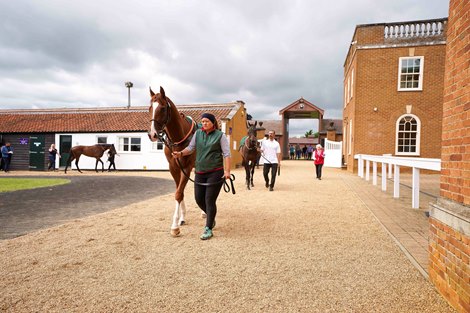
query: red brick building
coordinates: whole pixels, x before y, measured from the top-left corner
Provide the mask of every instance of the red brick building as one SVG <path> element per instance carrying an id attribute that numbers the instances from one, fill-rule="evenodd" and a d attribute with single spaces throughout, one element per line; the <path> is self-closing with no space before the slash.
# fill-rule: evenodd
<path id="1" fill-rule="evenodd" d="M 344 158 L 349 171 L 355 171 L 358 163 L 354 161 L 354 154 L 390 154 L 398 156 L 412 156 L 430 158 L 440 158 L 443 92 L 447 19 L 437 19 L 433 20 L 360 25 L 356 27 L 344 65 L 343 151 Z"/>
<path id="2" fill-rule="evenodd" d="M 445 70 L 443 108 L 441 165 L 440 196 L 436 204 L 431 204 L 430 216 L 429 249 L 429 277 L 436 288 L 449 303 L 459 312 L 470 312 L 470 92 L 469 88 L 470 66 L 470 0 L 450 0 L 449 19 L 447 34 L 447 46 Z"/>

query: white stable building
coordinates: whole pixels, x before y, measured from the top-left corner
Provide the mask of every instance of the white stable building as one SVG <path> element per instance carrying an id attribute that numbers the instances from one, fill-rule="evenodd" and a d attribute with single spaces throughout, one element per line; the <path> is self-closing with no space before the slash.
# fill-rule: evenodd
<path id="1" fill-rule="evenodd" d="M 65 167 L 71 147 L 79 145 L 93 145 L 99 143 L 114 144 L 118 154 L 114 160 L 118 170 L 168 170 L 169 166 L 163 151 L 164 145 L 160 142 L 151 142 L 148 137 L 147 132 L 150 127 L 148 107 L 142 107 L 126 108 L 119 107 L 103 108 L 85 108 L 14 110 L 0 110 L 0 144 L 10 142 L 14 150 L 14 155 L 11 165 L 11 170 L 43 170 L 47 169 L 49 146 L 54 143 L 62 156 L 57 162 L 56 167 Z M 176 105 L 181 114 L 189 116 L 199 123 L 201 114 L 208 111 L 215 115 L 223 132 L 227 135 L 231 147 L 237 147 L 237 143 L 246 133 L 246 113 L 243 101 L 237 101 L 233 103 Z M 80 169 L 95 169 L 96 158 L 81 156 L 79 163 Z M 237 151 L 231 151 L 235 158 L 234 166 L 237 161 Z M 106 152 L 101 159 L 106 165 L 107 157 Z M 76 169 L 74 160 L 71 168 Z"/>

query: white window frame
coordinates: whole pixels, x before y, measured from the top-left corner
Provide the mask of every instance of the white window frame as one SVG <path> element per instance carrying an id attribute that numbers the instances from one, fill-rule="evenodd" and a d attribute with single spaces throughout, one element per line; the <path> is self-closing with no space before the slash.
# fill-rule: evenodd
<path id="1" fill-rule="evenodd" d="M 117 151 L 120 153 L 141 153 L 142 151 L 142 138 L 137 136 L 119 136 L 117 139 L 118 144 L 117 145 Z M 138 139 L 140 140 L 139 147 L 139 151 L 132 151 L 131 149 L 132 143 L 132 139 Z M 128 143 L 129 150 L 127 151 L 123 149 L 123 144 L 121 144 L 121 140 L 127 139 L 125 138 L 127 138 L 129 142 Z"/>
<path id="2" fill-rule="evenodd" d="M 397 85 L 398 91 L 422 91 L 423 87 L 424 66 L 424 56 L 414 56 L 412 57 L 401 57 L 399 58 L 398 71 L 398 81 Z M 419 59 L 420 61 L 419 77 L 418 82 L 418 87 L 414 88 L 401 87 L 402 66 L 401 68 L 402 61 L 408 60 L 412 60 L 410 59 Z"/>
<path id="3" fill-rule="evenodd" d="M 106 140 L 105 144 L 106 143 L 107 145 L 108 141 L 107 143 L 108 136 L 106 135 L 98 135 L 100 136 L 96 136 L 96 143 L 99 144 L 98 139 L 101 138 L 105 138 Z"/>
<path id="4" fill-rule="evenodd" d="M 395 133 L 396 137 L 395 142 L 395 155 L 404 156 L 419 156 L 420 154 L 420 148 L 421 122 L 419 118 L 416 115 L 412 114 L 403 114 L 397 119 L 396 124 L 396 129 Z M 401 120 L 406 117 L 411 117 L 415 119 L 417 123 L 416 138 L 416 151 L 414 152 L 400 152 L 398 151 L 399 129 L 399 124 Z"/>
<path id="5" fill-rule="evenodd" d="M 159 140 L 158 140 L 154 142 L 151 142 L 151 152 L 163 152 L 164 150 L 164 143 Z M 158 148 L 158 146 L 161 146 L 161 148 Z"/>
<path id="6" fill-rule="evenodd" d="M 351 99 L 353 98 L 353 94 L 354 80 L 354 67 L 351 72 L 351 83 L 350 98 Z"/>
<path id="7" fill-rule="evenodd" d="M 350 119 L 349 124 L 348 142 L 348 155 L 351 155 L 352 149 L 352 129 L 353 121 L 354 120 Z"/>
<path id="8" fill-rule="evenodd" d="M 350 78 L 352 77 L 348 76 L 348 80 L 347 89 L 348 89 L 347 96 L 347 101 L 349 104 L 350 100 L 350 85 L 351 87 Z"/>

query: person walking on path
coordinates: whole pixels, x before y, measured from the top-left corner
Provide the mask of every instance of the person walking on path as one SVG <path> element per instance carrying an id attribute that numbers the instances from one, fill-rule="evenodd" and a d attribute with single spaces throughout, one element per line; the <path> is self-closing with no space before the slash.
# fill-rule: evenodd
<path id="1" fill-rule="evenodd" d="M 295 148 L 296 152 L 296 158 L 297 160 L 300 159 L 301 153 L 301 149 L 299 144 L 296 144 Z"/>
<path id="2" fill-rule="evenodd" d="M 3 162 L 3 169 L 5 173 L 9 172 L 11 160 L 13 152 L 13 148 L 11 146 L 10 142 L 6 142 L 6 143 L 1 149 L 2 158 Z"/>
<path id="3" fill-rule="evenodd" d="M 107 154 L 108 156 L 108 162 L 110 163 L 108 168 L 108 172 L 112 171 L 111 170 L 111 167 L 115 168 L 114 169 L 115 172 L 116 170 L 115 159 L 115 155 L 117 154 L 113 153 L 110 149 Z"/>
<path id="4" fill-rule="evenodd" d="M 292 145 L 289 146 L 290 158 L 291 160 L 295 159 L 295 147 Z"/>
<path id="5" fill-rule="evenodd" d="M 322 169 L 324 162 L 325 155 L 323 147 L 319 144 L 317 144 L 316 147 L 316 149 L 314 153 L 314 162 L 316 169 L 316 178 L 320 180 L 321 180 L 322 173 Z"/>
<path id="6" fill-rule="evenodd" d="M 307 156 L 308 160 L 311 160 L 312 158 L 313 153 L 314 149 L 312 146 L 313 145 L 309 145 L 307 148 Z"/>
<path id="7" fill-rule="evenodd" d="M 61 157 L 61 156 L 55 146 L 55 144 L 51 144 L 49 151 L 49 157 L 48 155 L 49 161 L 48 171 L 49 170 L 53 169 L 51 170 L 55 171 L 56 157 L 57 155 L 60 159 Z"/>
<path id="8" fill-rule="evenodd" d="M 204 113 L 201 120 L 202 128 L 197 130 L 188 146 L 181 151 L 172 153 L 173 157 L 176 158 L 191 154 L 196 150 L 195 175 L 195 182 L 194 187 L 195 199 L 198 205 L 207 215 L 206 221 L 206 225 L 200 239 L 205 240 L 210 239 L 213 235 L 212 229 L 216 226 L 215 218 L 217 213 L 217 208 L 216 201 L 220 192 L 224 179 L 230 179 L 230 155 L 230 149 L 228 140 L 224 133 L 218 129 L 218 123 L 214 115 L 210 113 Z"/>
<path id="9" fill-rule="evenodd" d="M 275 134 L 274 130 L 270 130 L 268 134 L 269 138 L 262 141 L 260 150 L 264 155 L 263 175 L 265 180 L 265 185 L 267 189 L 269 186 L 269 191 L 273 191 L 275 183 L 278 167 L 281 163 L 281 151 L 279 143 L 273 138 Z M 269 179 L 269 174 L 270 169 L 271 171 L 271 182 Z"/>

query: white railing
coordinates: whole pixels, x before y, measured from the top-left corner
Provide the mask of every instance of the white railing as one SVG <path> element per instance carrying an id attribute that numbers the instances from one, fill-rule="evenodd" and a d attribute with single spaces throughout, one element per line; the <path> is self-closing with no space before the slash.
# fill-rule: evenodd
<path id="1" fill-rule="evenodd" d="M 422 37 L 443 36 L 446 27 L 447 19 L 446 19 L 441 19 L 425 20 L 409 22 L 399 23 L 393 23 L 385 24 L 384 29 L 384 39 L 404 39 Z"/>
<path id="2" fill-rule="evenodd" d="M 419 208 L 419 188 L 420 169 L 424 169 L 428 170 L 437 171 L 441 170 L 441 159 L 422 158 L 402 157 L 396 157 L 389 155 L 372 155 L 358 154 L 354 156 L 358 161 L 358 176 L 365 178 L 368 182 L 370 179 L 370 162 L 372 162 L 372 181 L 373 185 L 377 185 L 377 163 L 381 163 L 382 171 L 381 179 L 382 191 L 386 191 L 387 179 L 387 166 L 388 168 L 388 177 L 392 179 L 392 164 L 394 168 L 393 175 L 394 188 L 393 198 L 399 198 L 400 186 L 400 167 L 408 167 L 412 168 L 412 208 Z M 364 164 L 365 166 L 365 174 L 364 171 Z"/>
<path id="3" fill-rule="evenodd" d="M 325 148 L 324 146 L 325 151 L 325 155 L 324 166 L 327 167 L 341 168 L 342 166 L 342 142 L 329 141 L 328 139 L 325 139 Z"/>

